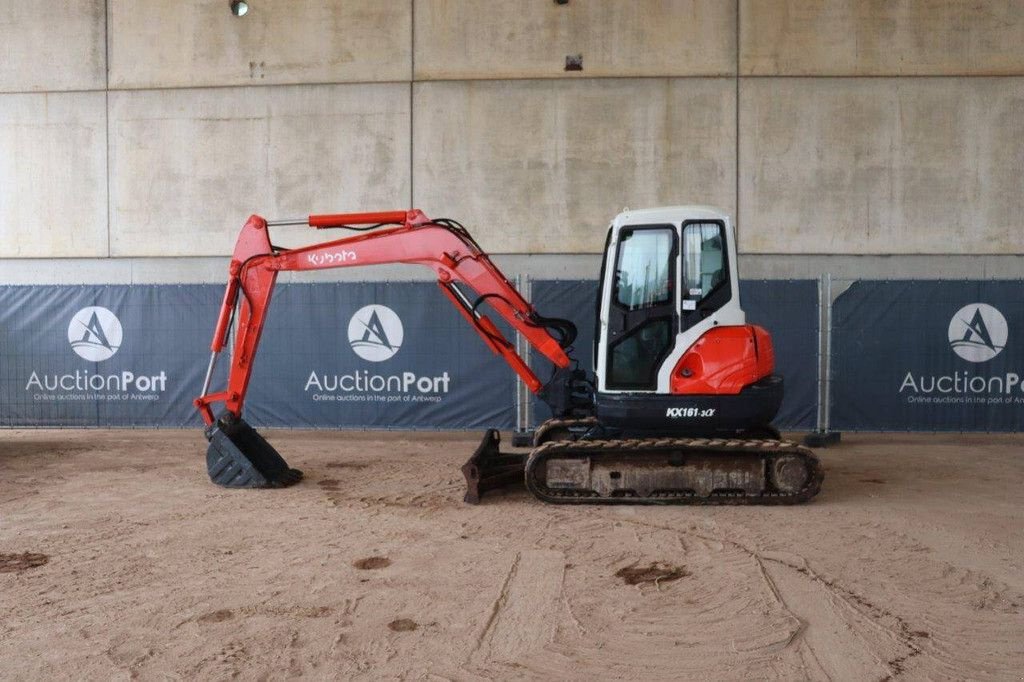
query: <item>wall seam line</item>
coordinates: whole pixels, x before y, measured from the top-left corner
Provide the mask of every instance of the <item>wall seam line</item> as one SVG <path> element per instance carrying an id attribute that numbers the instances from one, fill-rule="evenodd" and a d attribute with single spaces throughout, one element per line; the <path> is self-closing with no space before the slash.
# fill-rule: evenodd
<path id="1" fill-rule="evenodd" d="M 416 75 L 416 0 L 409 0 L 409 208 L 415 208 L 416 194 L 416 141 L 413 136 L 415 127 L 413 119 L 416 115 L 415 97 Z"/>
<path id="2" fill-rule="evenodd" d="M 735 202 L 734 231 L 738 249 L 740 230 L 740 105 L 740 52 L 741 46 L 740 25 L 741 17 L 740 0 L 735 0 L 735 88 L 734 105 L 735 109 L 734 160 L 734 198 Z"/>
<path id="3" fill-rule="evenodd" d="M 92 88 L 0 90 L 0 95 L 66 94 L 96 92 L 147 92 L 252 88 L 306 87 L 356 85 L 389 85 L 409 83 L 407 79 L 365 81 L 319 81 L 255 84 L 239 83 L 235 84 L 199 85 L 97 87 Z M 742 78 L 754 80 L 891 80 L 896 81 L 919 80 L 945 80 L 956 81 L 985 80 L 1024 80 L 1024 72 L 1016 74 L 895 74 L 746 74 Z M 718 74 L 681 74 L 556 77 L 531 76 L 521 77 L 507 77 L 427 78 L 416 81 L 431 83 L 495 82 L 556 81 L 567 82 L 582 81 L 637 80 L 669 79 L 674 80 L 724 80 L 730 77 L 736 78 L 735 74 L 722 73 Z"/>
<path id="4" fill-rule="evenodd" d="M 106 131 L 105 150 L 105 177 L 106 199 L 106 258 L 112 258 L 111 243 L 111 175 L 110 171 L 111 167 L 110 103 L 109 99 L 110 89 L 110 7 L 109 0 L 105 0 L 104 7 L 105 85 L 104 91 L 105 103 L 105 127 Z"/>

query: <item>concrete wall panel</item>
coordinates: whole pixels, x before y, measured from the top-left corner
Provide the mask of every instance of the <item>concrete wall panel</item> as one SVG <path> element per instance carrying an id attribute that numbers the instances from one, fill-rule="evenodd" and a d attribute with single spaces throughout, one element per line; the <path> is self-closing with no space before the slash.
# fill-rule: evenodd
<path id="1" fill-rule="evenodd" d="M 32 92 L 101 89 L 105 87 L 106 53 L 105 42 L 105 0 L 0 0 L 0 92 Z"/>
<path id="2" fill-rule="evenodd" d="M 409 200 L 409 90 L 402 84 L 338 85 L 111 92 L 110 96 L 111 250 L 116 256 L 184 255 L 230 254 L 240 226 L 252 212 L 271 218 L 346 211 L 406 208 Z M 308 243 L 324 236 L 303 228 L 281 228 L 273 238 L 282 245 Z"/>
<path id="3" fill-rule="evenodd" d="M 110 0 L 110 85 L 117 88 L 186 87 L 221 85 L 281 84 L 409 80 L 411 69 L 411 5 L 409 0 L 262 0 L 250 3 L 249 13 L 242 17 L 232 16 L 227 0 L 198 0 L 180 3 L 163 0 Z"/>
<path id="4" fill-rule="evenodd" d="M 625 207 L 688 203 L 716 204 L 731 212 L 734 206 L 735 89 L 731 79 L 617 79 L 584 81 L 438 82 L 416 84 L 414 94 L 414 203 L 432 215 L 453 217 L 466 223 L 487 251 L 506 253 L 544 252 L 549 253 L 597 252 L 603 248 L 607 223 Z"/>
<path id="5" fill-rule="evenodd" d="M 746 79 L 741 83 L 740 205 L 740 245 L 744 250 L 763 253 L 986 254 L 1024 253 L 1024 194 L 1021 190 L 1021 170 L 1024 166 L 1024 78 L 838 79 Z"/>
<path id="6" fill-rule="evenodd" d="M 0 257 L 90 257 L 107 255 L 106 182 L 106 132 L 105 95 L 101 92 L 0 95 Z"/>
<path id="7" fill-rule="evenodd" d="M 740 0 L 740 74 L 752 75 L 1024 75 L 1024 4 L 1019 0 L 987 0 L 980 2 L 933 0 Z"/>
<path id="8" fill-rule="evenodd" d="M 417 79 L 530 78 L 617 76 L 653 76 L 730 75 L 736 73 L 735 5 L 717 0 L 682 0 L 578 1 L 560 5 L 550 0 L 518 0 L 514 2 L 481 2 L 477 0 L 415 0 L 415 70 Z M 583 55 L 583 71 L 565 72 L 566 55 Z"/>

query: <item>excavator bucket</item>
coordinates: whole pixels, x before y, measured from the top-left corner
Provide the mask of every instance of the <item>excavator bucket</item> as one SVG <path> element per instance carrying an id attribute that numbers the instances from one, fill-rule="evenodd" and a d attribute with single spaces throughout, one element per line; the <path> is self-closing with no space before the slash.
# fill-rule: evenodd
<path id="1" fill-rule="evenodd" d="M 523 484 L 527 454 L 501 454 L 500 449 L 500 433 L 494 429 L 487 430 L 481 443 L 473 455 L 461 468 L 466 480 L 467 488 L 464 501 L 470 504 L 479 504 L 480 499 L 485 492 L 507 486 L 514 483 Z"/>
<path id="2" fill-rule="evenodd" d="M 290 486 L 300 481 L 303 475 L 301 471 L 290 467 L 277 451 L 244 420 L 229 413 L 222 416 L 205 431 L 210 445 L 207 451 L 207 464 L 209 477 L 216 485 L 232 488 L 277 488 Z"/>

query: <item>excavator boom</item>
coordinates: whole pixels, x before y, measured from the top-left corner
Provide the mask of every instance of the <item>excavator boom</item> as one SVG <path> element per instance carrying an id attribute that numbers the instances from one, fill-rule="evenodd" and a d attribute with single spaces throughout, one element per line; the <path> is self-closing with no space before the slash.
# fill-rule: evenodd
<path id="1" fill-rule="evenodd" d="M 541 317 L 529 302 L 524 299 L 461 225 L 448 219 L 432 220 L 418 210 L 374 213 L 311 215 L 306 219 L 270 222 L 255 214 L 248 219 L 238 238 L 229 269 L 229 278 L 211 345 L 211 357 L 202 393 L 194 402 L 206 424 L 211 446 L 207 459 L 212 479 L 224 485 L 242 487 L 284 486 L 296 482 L 302 473 L 288 467 L 278 453 L 242 419 L 243 406 L 278 272 L 402 263 L 423 265 L 435 271 L 438 287 L 479 334 L 487 346 L 509 364 L 532 392 L 540 392 L 544 385 L 496 325 L 479 310 L 484 302 L 558 368 L 567 368 L 571 362 L 565 351 L 575 336 L 575 328 L 570 321 Z M 372 230 L 355 236 L 293 249 L 274 247 L 269 236 L 270 226 L 304 224 L 319 229 L 333 228 Z M 210 393 L 210 386 L 217 357 L 227 346 L 230 327 L 237 316 L 237 328 L 226 389 Z M 214 403 L 224 403 L 223 411 L 215 416 Z"/>

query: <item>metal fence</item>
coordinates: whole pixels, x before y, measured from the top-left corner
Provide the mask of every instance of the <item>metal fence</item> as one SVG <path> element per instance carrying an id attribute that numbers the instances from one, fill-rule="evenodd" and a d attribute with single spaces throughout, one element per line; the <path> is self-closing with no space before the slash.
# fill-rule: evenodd
<path id="1" fill-rule="evenodd" d="M 154 426 L 182 426 L 197 422 L 190 402 L 202 379 L 205 352 L 223 288 L 203 285 L 180 286 L 0 286 L 0 425 L 41 427 Z"/>
<path id="2" fill-rule="evenodd" d="M 741 281 L 741 296 L 750 321 L 772 332 L 778 371 L 786 377 L 786 398 L 776 423 L 780 428 L 826 433 L 836 430 L 1021 431 L 1024 420 L 1024 281 L 857 281 L 822 279 Z M 527 431 L 546 417 L 545 408 L 485 345 L 430 282 L 280 284 L 270 311 L 247 402 L 247 419 L 258 425 L 310 428 L 473 429 L 487 426 Z M 171 427 L 200 425 L 190 401 L 199 391 L 209 353 L 208 346 L 223 291 L 221 285 L 0 286 L 0 427 Z M 519 278 L 515 284 L 545 315 L 571 318 L 581 330 L 573 354 L 584 368 L 592 367 L 597 281 Z M 516 337 L 519 350 L 544 380 L 551 368 Z M 221 361 L 213 386 L 223 386 L 227 362 Z"/>
<path id="3" fill-rule="evenodd" d="M 1024 430 L 1024 280 L 898 280 L 876 281 L 823 279 L 829 332 L 826 345 L 820 430 L 1010 432 Z"/>
<path id="4" fill-rule="evenodd" d="M 246 402 L 247 420 L 256 425 L 312 428 L 461 429 L 514 426 L 515 379 L 431 283 L 376 283 L 282 284 L 276 288 Z M 190 402 L 200 391 L 223 290 L 219 285 L 148 286 L 0 287 L 0 426 L 67 427 L 177 427 L 201 424 Z M 224 385 L 228 361 L 222 357 L 213 380 L 214 391 Z"/>

